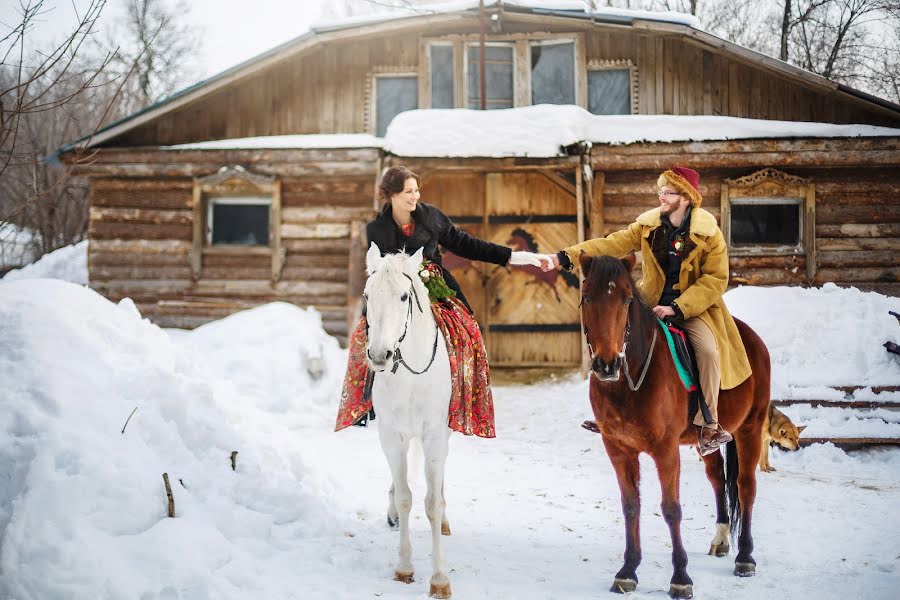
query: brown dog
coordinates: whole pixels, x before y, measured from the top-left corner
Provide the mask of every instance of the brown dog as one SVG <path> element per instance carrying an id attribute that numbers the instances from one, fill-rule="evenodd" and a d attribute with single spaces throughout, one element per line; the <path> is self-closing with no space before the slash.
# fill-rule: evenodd
<path id="1" fill-rule="evenodd" d="M 768 472 L 777 470 L 770 465 L 768 458 L 769 445 L 772 441 L 787 450 L 795 451 L 799 449 L 799 436 L 806 426 L 795 426 L 790 419 L 770 403 L 767 416 L 762 431 L 762 446 L 759 464 L 761 471 Z"/>

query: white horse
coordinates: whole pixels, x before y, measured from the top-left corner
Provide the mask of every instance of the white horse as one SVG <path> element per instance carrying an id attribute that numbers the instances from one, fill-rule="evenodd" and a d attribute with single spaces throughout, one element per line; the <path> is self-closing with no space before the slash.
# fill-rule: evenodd
<path id="1" fill-rule="evenodd" d="M 424 454 L 427 489 L 425 507 L 432 531 L 432 573 L 429 596 L 449 599 L 451 592 L 441 540 L 441 534 L 449 535 L 443 492 L 444 473 L 451 430 L 448 425 L 448 414 L 451 391 L 450 365 L 445 341 L 431 310 L 427 291 L 418 273 L 422 259 L 422 249 L 411 256 L 401 253 L 383 256 L 374 242 L 367 252 L 366 261 L 368 277 L 365 288 L 368 329 L 367 355 L 369 368 L 376 372 L 372 394 L 381 445 L 390 467 L 393 482 L 389 494 L 388 522 L 394 527 L 399 517 L 399 557 L 394 576 L 395 580 L 410 583 L 414 580 L 409 533 L 409 516 L 412 504 L 412 496 L 407 477 L 407 455 L 411 440 L 420 439 Z"/>

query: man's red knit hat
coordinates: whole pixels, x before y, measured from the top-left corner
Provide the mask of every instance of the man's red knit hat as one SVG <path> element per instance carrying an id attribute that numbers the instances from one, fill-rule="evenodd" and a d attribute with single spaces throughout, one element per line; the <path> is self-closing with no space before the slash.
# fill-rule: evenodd
<path id="1" fill-rule="evenodd" d="M 676 166 L 671 169 L 664 172 L 658 178 L 657 184 L 660 188 L 667 184 L 677 189 L 678 193 L 688 198 L 692 207 L 699 207 L 702 203 L 702 197 L 699 190 L 699 174 L 695 171 L 689 168 Z"/>

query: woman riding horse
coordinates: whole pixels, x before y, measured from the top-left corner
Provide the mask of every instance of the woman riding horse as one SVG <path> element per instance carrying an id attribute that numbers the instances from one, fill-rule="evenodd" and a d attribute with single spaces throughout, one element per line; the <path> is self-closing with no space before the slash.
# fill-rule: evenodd
<path id="1" fill-rule="evenodd" d="M 421 275 L 426 281 L 430 299 L 441 303 L 463 326 L 457 330 L 469 332 L 465 344 L 475 358 L 475 372 L 468 375 L 476 381 L 469 381 L 467 387 L 477 391 L 477 397 L 463 399 L 470 407 L 460 406 L 450 412 L 450 426 L 455 430 L 484 437 L 494 437 L 493 410 L 489 371 L 481 332 L 458 282 L 443 266 L 440 246 L 466 259 L 501 265 L 538 265 L 531 253 L 513 251 L 508 247 L 481 240 L 456 227 L 446 215 L 434 206 L 420 202 L 419 176 L 404 166 L 395 166 L 384 171 L 378 192 L 384 204 L 377 216 L 367 224 L 368 246 L 375 242 L 382 255 L 400 252 L 412 254 L 421 248 L 427 264 Z M 350 338 L 350 353 L 336 426 L 337 430 L 365 420 L 371 409 L 371 402 L 367 392 L 371 387 L 371 375 L 365 361 L 366 323 L 364 314 Z"/>

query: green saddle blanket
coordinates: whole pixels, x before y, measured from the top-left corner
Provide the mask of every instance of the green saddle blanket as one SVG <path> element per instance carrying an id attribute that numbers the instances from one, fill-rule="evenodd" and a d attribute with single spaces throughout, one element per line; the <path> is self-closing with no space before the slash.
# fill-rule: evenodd
<path id="1" fill-rule="evenodd" d="M 682 352 L 688 353 L 687 340 L 683 331 L 672 326 L 657 318 L 657 320 L 664 333 L 677 370 L 682 383 L 687 391 L 695 391 L 697 388 L 693 375 L 682 358 Z M 681 351 L 676 347 L 676 342 L 683 345 Z"/>

